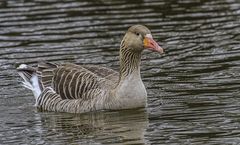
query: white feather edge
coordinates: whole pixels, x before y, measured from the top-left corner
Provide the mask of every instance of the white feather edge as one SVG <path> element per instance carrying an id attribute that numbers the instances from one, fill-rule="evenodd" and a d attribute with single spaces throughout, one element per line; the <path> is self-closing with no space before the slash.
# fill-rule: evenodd
<path id="1" fill-rule="evenodd" d="M 21 65 L 16 68 L 18 69 L 22 69 L 27 68 L 27 65 L 25 64 L 21 64 Z"/>

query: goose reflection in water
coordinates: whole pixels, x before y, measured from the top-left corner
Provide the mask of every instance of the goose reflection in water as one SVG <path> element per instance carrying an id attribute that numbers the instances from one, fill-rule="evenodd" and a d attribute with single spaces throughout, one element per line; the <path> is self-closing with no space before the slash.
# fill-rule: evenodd
<path id="1" fill-rule="evenodd" d="M 39 124 L 35 124 L 34 130 L 40 135 L 38 136 L 42 136 L 43 142 L 51 143 L 51 138 L 56 138 L 65 142 L 67 140 L 71 143 L 95 143 L 93 144 L 101 143 L 110 143 L 119 144 L 123 143 L 130 144 L 144 144 L 148 141 L 145 140 L 145 132 L 148 126 L 148 115 L 147 110 L 141 109 L 133 110 L 111 111 L 92 112 L 81 114 L 58 113 L 44 112 L 37 112 L 35 118 Z M 44 133 L 47 132 L 47 134 Z"/>

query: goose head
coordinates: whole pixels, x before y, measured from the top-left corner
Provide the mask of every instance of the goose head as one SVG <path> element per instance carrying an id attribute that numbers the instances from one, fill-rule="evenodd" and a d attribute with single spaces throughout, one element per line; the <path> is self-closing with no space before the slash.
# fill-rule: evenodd
<path id="1" fill-rule="evenodd" d="M 145 49 L 152 50 L 150 51 L 155 51 L 161 53 L 163 53 L 163 48 L 161 48 L 158 44 L 153 38 L 151 32 L 146 26 L 140 25 L 134 25 L 129 28 L 124 37 L 121 44 L 121 49 L 128 49 L 133 52 L 140 52 L 140 53 Z"/>

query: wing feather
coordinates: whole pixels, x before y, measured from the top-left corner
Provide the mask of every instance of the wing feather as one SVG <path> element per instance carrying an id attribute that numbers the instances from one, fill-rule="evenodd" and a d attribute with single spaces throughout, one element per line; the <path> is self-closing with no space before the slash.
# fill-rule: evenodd
<path id="1" fill-rule="evenodd" d="M 118 73 L 115 71 L 111 69 L 104 67 L 100 67 L 93 65 L 89 65 L 83 66 L 67 63 L 69 64 L 63 64 L 61 65 L 53 63 L 43 62 L 45 63 L 40 63 L 38 66 L 38 73 L 40 77 L 42 80 L 43 87 L 52 87 L 55 92 L 63 99 L 78 99 L 80 98 L 84 100 L 86 99 L 90 99 L 93 94 L 97 94 L 96 90 L 100 90 L 105 87 L 112 87 L 117 83 L 118 79 Z"/>

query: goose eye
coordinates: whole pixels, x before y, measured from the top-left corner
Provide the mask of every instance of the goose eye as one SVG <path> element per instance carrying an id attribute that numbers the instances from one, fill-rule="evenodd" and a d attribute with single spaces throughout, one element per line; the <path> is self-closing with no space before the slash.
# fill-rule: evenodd
<path id="1" fill-rule="evenodd" d="M 140 36 L 140 33 L 136 33 L 137 36 Z"/>

